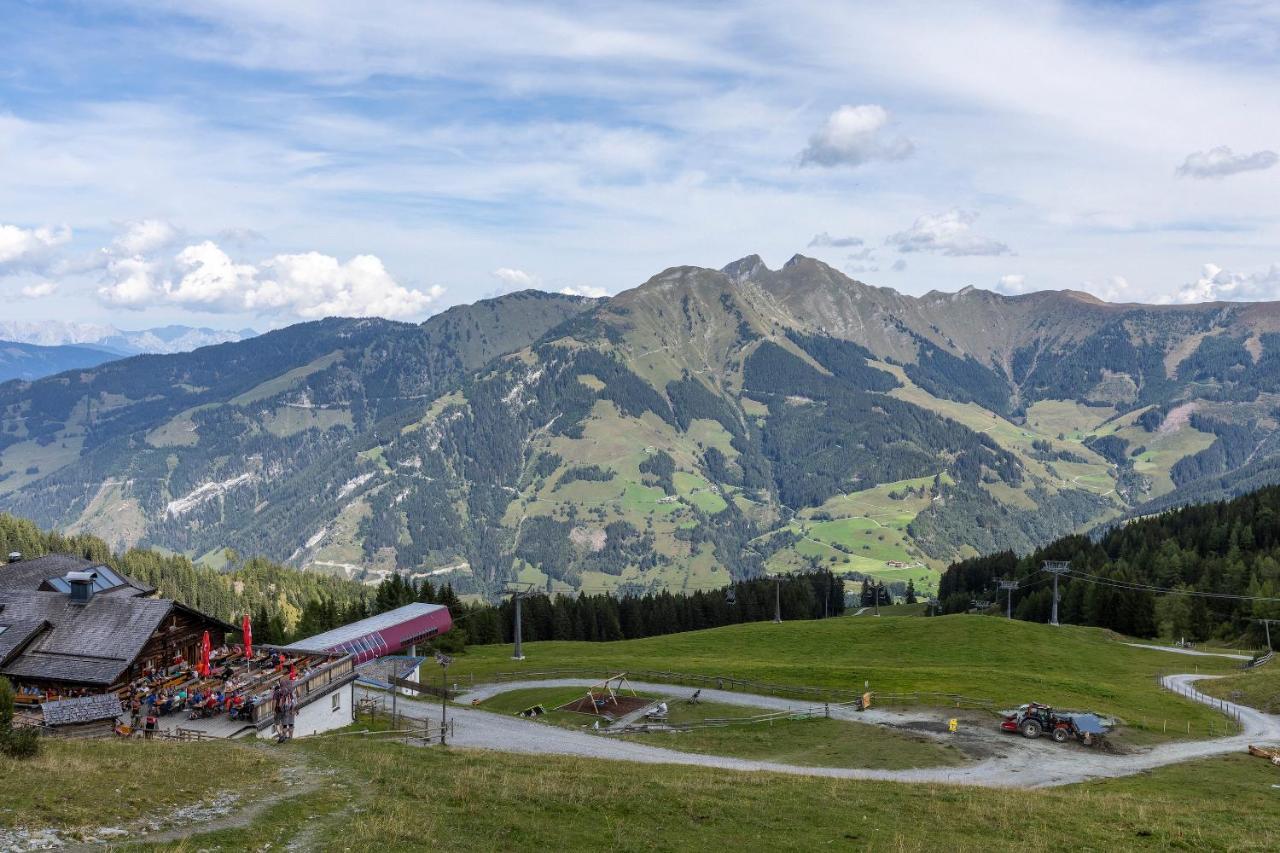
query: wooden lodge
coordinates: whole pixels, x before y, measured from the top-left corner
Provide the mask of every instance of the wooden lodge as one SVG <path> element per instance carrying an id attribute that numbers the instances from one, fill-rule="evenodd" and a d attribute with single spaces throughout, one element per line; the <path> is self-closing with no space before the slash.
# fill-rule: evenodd
<path id="1" fill-rule="evenodd" d="M 12 681 L 23 704 L 107 692 L 120 693 L 142 675 L 165 670 L 197 658 L 204 631 L 208 631 L 214 647 L 223 645 L 225 634 L 237 630 L 234 626 L 177 602 L 155 596 L 155 589 L 97 563 L 70 555 L 51 555 L 27 560 L 15 559 L 0 565 L 0 674 Z"/>

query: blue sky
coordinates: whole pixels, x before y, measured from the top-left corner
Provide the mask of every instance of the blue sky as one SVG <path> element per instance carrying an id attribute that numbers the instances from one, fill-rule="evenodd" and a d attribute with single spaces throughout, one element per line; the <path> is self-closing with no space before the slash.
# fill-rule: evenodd
<path id="1" fill-rule="evenodd" d="M 971 285 L 1011 293 L 1071 287 L 1123 302 L 1280 298 L 1280 12 L 1274 3 L 626 3 L 248 2 L 0 2 L 0 295 L 13 319 L 70 319 L 137 327 L 169 322 L 262 328 L 333 313 L 420 319 L 445 307 L 525 286 L 590 294 L 617 293 L 677 263 L 718 266 L 755 251 L 776 267 L 797 251 L 815 256 L 861 280 L 916 294 Z"/>

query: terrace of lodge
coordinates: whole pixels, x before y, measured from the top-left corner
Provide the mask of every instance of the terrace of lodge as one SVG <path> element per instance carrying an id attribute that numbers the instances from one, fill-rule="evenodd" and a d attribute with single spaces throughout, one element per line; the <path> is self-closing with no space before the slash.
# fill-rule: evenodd
<path id="1" fill-rule="evenodd" d="M 0 569 L 0 673 L 14 683 L 19 724 L 42 726 L 48 734 L 133 733 L 228 737 L 269 726 L 274 716 L 276 687 L 283 688 L 296 710 L 354 680 L 354 659 L 347 653 L 271 647 L 252 648 L 248 657 L 244 645 L 224 645 L 226 634 L 239 631 L 227 623 L 173 601 L 156 597 L 154 589 L 93 562 L 64 554 L 25 560 L 15 554 Z M 119 716 L 112 718 L 109 702 L 89 700 L 109 695 L 119 702 Z M 208 667 L 203 666 L 205 641 L 209 642 Z"/>

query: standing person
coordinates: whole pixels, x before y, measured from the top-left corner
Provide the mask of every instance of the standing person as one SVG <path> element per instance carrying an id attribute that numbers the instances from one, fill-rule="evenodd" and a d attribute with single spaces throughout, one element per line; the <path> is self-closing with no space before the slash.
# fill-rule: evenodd
<path id="1" fill-rule="evenodd" d="M 285 739 L 285 731 L 284 720 L 285 710 L 284 689 L 279 682 L 273 688 L 271 693 L 274 711 L 273 718 L 273 727 L 276 734 L 277 743 L 283 743 Z"/>
<path id="2" fill-rule="evenodd" d="M 291 740 L 294 734 L 294 729 L 296 713 L 296 695 L 291 685 L 283 688 L 285 709 L 284 724 L 285 740 Z"/>
<path id="3" fill-rule="evenodd" d="M 142 719 L 142 702 L 136 691 L 131 696 L 129 703 L 131 717 L 130 728 L 131 733 L 136 735 L 139 730 Z"/>

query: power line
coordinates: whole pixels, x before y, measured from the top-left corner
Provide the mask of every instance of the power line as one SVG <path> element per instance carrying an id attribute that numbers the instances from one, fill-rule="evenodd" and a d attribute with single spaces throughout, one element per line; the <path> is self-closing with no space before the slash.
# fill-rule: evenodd
<path id="1" fill-rule="evenodd" d="M 1263 596 L 1252 596 L 1222 593 L 1207 592 L 1195 590 L 1168 588 L 1111 578 L 1104 578 L 1072 570 L 1068 575 L 1082 581 L 1130 591 L 1138 591 L 1226 600 L 1273 602 L 1280 602 L 1280 598 Z"/>

